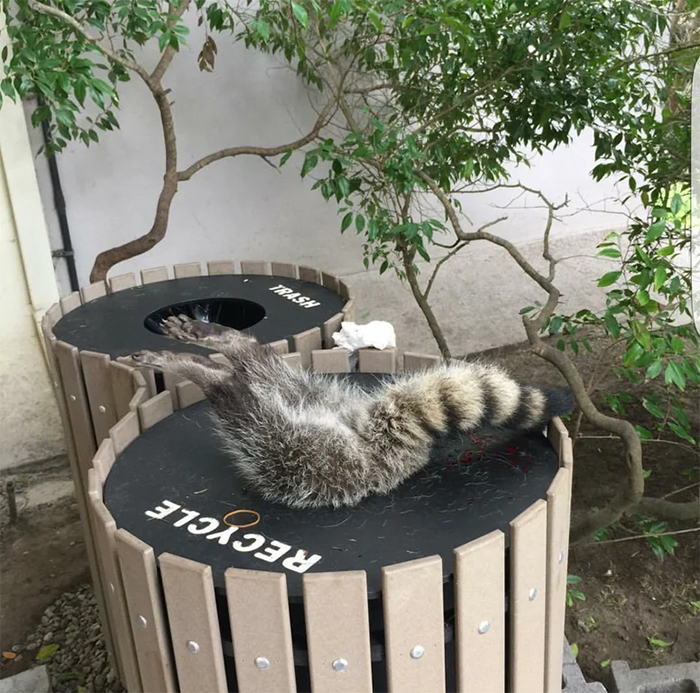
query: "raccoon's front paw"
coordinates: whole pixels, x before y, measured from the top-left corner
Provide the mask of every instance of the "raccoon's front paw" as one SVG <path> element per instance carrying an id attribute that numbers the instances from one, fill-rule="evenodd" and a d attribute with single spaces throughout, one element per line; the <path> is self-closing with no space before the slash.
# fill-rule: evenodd
<path id="1" fill-rule="evenodd" d="M 203 341 L 208 338 L 217 336 L 230 329 L 215 323 L 203 322 L 189 317 L 183 314 L 171 316 L 161 321 L 161 326 L 166 336 L 188 342 L 194 342 Z"/>

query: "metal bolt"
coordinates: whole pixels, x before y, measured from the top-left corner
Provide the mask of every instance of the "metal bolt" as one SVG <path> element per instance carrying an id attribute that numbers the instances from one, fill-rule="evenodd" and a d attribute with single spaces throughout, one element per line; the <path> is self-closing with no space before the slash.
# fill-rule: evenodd
<path id="1" fill-rule="evenodd" d="M 337 658 L 339 659 L 334 660 L 332 664 L 332 668 L 336 671 L 345 671 L 348 667 L 348 661 L 342 658 Z"/>
<path id="2" fill-rule="evenodd" d="M 482 621 L 479 625 L 478 630 L 479 634 L 485 634 L 490 628 L 490 623 L 487 621 Z"/>
<path id="3" fill-rule="evenodd" d="M 270 663 L 268 659 L 264 657 L 257 657 L 254 661 L 255 666 L 259 669 L 264 670 L 268 669 L 270 667 Z"/>
<path id="4" fill-rule="evenodd" d="M 144 628 L 148 627 L 147 626 L 147 620 L 143 615 L 139 615 L 138 617 L 138 621 L 139 627 Z"/>
<path id="5" fill-rule="evenodd" d="M 529 599 L 530 601 L 534 601 L 537 595 L 537 590 L 536 588 L 532 588 L 529 592 Z"/>
<path id="6" fill-rule="evenodd" d="M 411 649 L 410 655 L 412 659 L 419 659 L 424 655 L 425 651 L 424 647 L 420 645 L 416 645 Z"/>
<path id="7" fill-rule="evenodd" d="M 564 556 L 562 552 L 560 552 L 557 559 L 559 564 L 562 564 L 564 559 Z"/>
<path id="8" fill-rule="evenodd" d="M 196 654 L 200 651 L 200 647 L 197 642 L 192 641 L 188 641 L 187 643 L 187 647 L 190 652 L 194 654 Z"/>
<path id="9" fill-rule="evenodd" d="M 75 402 L 77 398 L 76 397 L 75 395 L 70 395 L 69 398 L 71 401 Z"/>
<path id="10" fill-rule="evenodd" d="M 100 413 L 104 413 L 106 412 L 106 408 L 104 405 L 100 405 L 98 408 L 98 409 Z"/>

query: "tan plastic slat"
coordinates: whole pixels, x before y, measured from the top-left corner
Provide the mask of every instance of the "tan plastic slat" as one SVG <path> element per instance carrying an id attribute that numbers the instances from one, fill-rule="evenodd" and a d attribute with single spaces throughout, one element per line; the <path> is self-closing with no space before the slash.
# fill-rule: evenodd
<path id="1" fill-rule="evenodd" d="M 404 372 L 422 371 L 423 370 L 429 369 L 440 364 L 441 360 L 439 356 L 421 354 L 412 352 L 405 352 L 403 358 L 403 368 Z"/>
<path id="2" fill-rule="evenodd" d="M 52 329 L 62 316 L 62 311 L 60 303 L 54 303 L 47 311 L 44 317 L 46 322 L 42 318 L 42 327 L 46 336 L 52 333 Z"/>
<path id="3" fill-rule="evenodd" d="M 113 630 L 117 655 L 124 683 L 129 693 L 142 691 L 141 682 L 133 639 L 128 619 L 121 575 L 118 564 L 114 535 L 116 530 L 116 523 L 101 500 L 102 490 L 95 470 L 90 468 L 88 479 L 89 496 L 91 507 L 91 519 L 101 570 L 109 615 Z"/>
<path id="4" fill-rule="evenodd" d="M 335 332 L 339 332 L 341 328 L 341 324 L 345 319 L 345 318 L 342 312 L 333 316 L 323 323 L 323 341 L 325 349 L 329 349 L 335 346 L 333 335 Z"/>
<path id="5" fill-rule="evenodd" d="M 339 288 L 339 281 L 337 277 L 322 271 L 321 275 L 322 277 L 322 285 L 327 288 L 337 293 Z"/>
<path id="6" fill-rule="evenodd" d="M 185 379 L 180 376 L 176 376 L 170 373 L 163 372 L 163 384 L 165 391 L 169 392 L 173 409 L 177 409 L 178 403 L 176 389 L 178 383 Z"/>
<path id="7" fill-rule="evenodd" d="M 346 373 L 350 371 L 349 358 L 349 352 L 344 349 L 335 349 L 327 350 L 316 350 L 312 351 L 312 367 L 314 372 L 321 373 Z"/>
<path id="8" fill-rule="evenodd" d="M 165 553 L 158 557 L 178 678 L 181 693 L 228 693 L 226 682 L 221 641 L 213 585 L 211 567 L 177 556 Z"/>
<path id="9" fill-rule="evenodd" d="M 544 690 L 545 611 L 546 607 L 546 573 L 547 505 L 544 500 L 538 500 L 510 523 L 510 596 L 509 603 L 510 613 L 509 690 L 513 693 L 530 693 Z"/>
<path id="10" fill-rule="evenodd" d="M 354 322 L 356 313 L 356 304 L 354 299 L 350 299 L 344 306 L 342 310 L 343 316 L 344 316 L 343 320 L 349 322 Z"/>
<path id="11" fill-rule="evenodd" d="M 271 271 L 272 275 L 294 278 L 297 278 L 297 266 L 293 264 L 289 263 L 271 262 Z"/>
<path id="12" fill-rule="evenodd" d="M 301 362 L 303 368 L 310 368 L 312 363 L 311 358 L 311 351 L 322 348 L 322 339 L 321 330 L 316 327 L 293 336 L 294 351 L 300 353 Z"/>
<path id="13" fill-rule="evenodd" d="M 388 685 L 390 693 L 439 693 L 445 691 L 442 563 L 439 555 L 382 568 L 382 586 Z M 423 651 L 422 657 L 416 658 L 410 656 L 420 654 L 420 647 Z"/>
<path id="14" fill-rule="evenodd" d="M 184 408 L 202 400 L 205 399 L 204 392 L 196 385 L 192 381 L 186 380 L 176 384 L 176 393 L 178 400 L 178 408 Z"/>
<path id="15" fill-rule="evenodd" d="M 455 591 L 457 686 L 459 693 L 470 693 L 475 690 L 481 693 L 503 693 L 505 684 L 505 538 L 503 533 L 497 530 L 455 549 Z"/>
<path id="16" fill-rule="evenodd" d="M 569 437 L 568 431 L 562 421 L 559 417 L 556 417 L 549 422 L 547 430 L 547 436 L 550 443 L 556 452 L 561 462 L 562 454 L 562 443 L 565 438 Z"/>
<path id="17" fill-rule="evenodd" d="M 573 443 L 572 439 L 568 437 L 562 439 L 562 455 L 560 459 L 560 463 L 563 467 L 567 469 L 573 474 Z"/>
<path id="18" fill-rule="evenodd" d="M 545 651 L 545 693 L 554 693 L 561 690 L 563 650 L 561 645 L 564 637 L 568 560 L 571 489 L 571 475 L 568 469 L 560 468 L 547 492 L 547 573 Z"/>
<path id="19" fill-rule="evenodd" d="M 173 413 L 173 409 L 171 393 L 167 391 L 164 391 L 140 405 L 137 409 L 142 432 L 147 430 L 168 416 Z"/>
<path id="20" fill-rule="evenodd" d="M 364 571 L 306 574 L 303 578 L 304 606 L 310 669 L 311 685 L 313 692 L 344 693 L 354 693 L 372 690 L 371 664 L 366 576 Z M 335 670 L 333 664 L 339 660 L 346 660 L 346 669 Z"/>
<path id="21" fill-rule="evenodd" d="M 241 261 L 241 273 L 244 274 L 270 275 L 270 270 L 269 263 L 256 261 Z"/>
<path id="22" fill-rule="evenodd" d="M 270 342 L 267 346 L 271 348 L 274 352 L 281 355 L 289 353 L 289 345 L 287 339 L 283 339 L 274 342 Z"/>
<path id="23" fill-rule="evenodd" d="M 303 367 L 302 359 L 301 354 L 294 352 L 295 353 L 283 354 L 282 353 L 281 357 L 290 368 L 302 369 Z"/>
<path id="24" fill-rule="evenodd" d="M 103 486 L 115 461 L 116 457 L 113 444 L 110 438 L 105 438 L 100 445 L 93 459 L 93 468 L 97 472 L 99 483 Z"/>
<path id="25" fill-rule="evenodd" d="M 177 690 L 174 668 L 170 652 L 169 637 L 154 555 L 152 548 L 123 529 L 118 529 L 115 535 L 116 545 L 131 628 L 144 691 L 148 692 L 169 693 Z"/>
<path id="26" fill-rule="evenodd" d="M 227 357 L 220 353 L 213 353 L 209 355 L 210 359 L 216 363 L 218 363 L 230 367 L 232 366 L 231 361 Z"/>
<path id="27" fill-rule="evenodd" d="M 134 369 L 124 364 L 110 360 L 109 368 L 114 402 L 117 420 L 123 417 L 129 410 L 129 403 L 135 392 L 133 381 L 133 377 Z"/>
<path id="28" fill-rule="evenodd" d="M 168 280 L 169 276 L 168 273 L 168 269 L 165 265 L 160 267 L 152 268 L 142 270 L 140 272 L 142 284 L 149 284 Z"/>
<path id="29" fill-rule="evenodd" d="M 396 349 L 392 348 L 381 350 L 368 348 L 368 349 L 358 349 L 358 363 L 360 372 L 375 373 L 396 373 L 397 360 Z"/>
<path id="30" fill-rule="evenodd" d="M 299 265 L 298 270 L 300 280 L 305 281 L 311 282 L 317 284 L 321 284 L 321 275 L 320 271 L 314 268 Z"/>
<path id="31" fill-rule="evenodd" d="M 140 435 L 139 418 L 136 412 L 131 411 L 114 425 L 110 431 L 110 437 L 114 446 L 115 453 L 118 457 L 131 442 Z"/>
<path id="32" fill-rule="evenodd" d="M 178 279 L 201 276 L 202 272 L 200 262 L 191 262 L 189 263 L 185 263 L 175 264 L 173 267 L 174 277 Z"/>
<path id="33" fill-rule="evenodd" d="M 349 286 L 343 281 L 339 279 L 338 286 L 338 291 L 342 298 L 349 300 L 352 299 L 353 295 L 351 290 Z"/>
<path id="34" fill-rule="evenodd" d="M 81 362 L 96 441 L 98 445 L 109 435 L 109 429 L 116 423 L 118 419 L 112 386 L 112 382 L 109 356 L 101 353 L 86 351 L 82 351 L 80 355 Z"/>
<path id="35" fill-rule="evenodd" d="M 144 386 L 137 389 L 129 403 L 129 413 L 137 414 L 139 406 L 150 398 L 150 394 L 148 388 Z"/>
<path id="36" fill-rule="evenodd" d="M 106 295 L 107 291 L 106 283 L 103 281 L 99 281 L 81 288 L 80 291 L 83 303 L 86 303 Z"/>
<path id="37" fill-rule="evenodd" d="M 115 293 L 126 289 L 136 287 L 136 278 L 133 272 L 117 275 L 109 279 L 109 288 L 111 293 Z"/>
<path id="38" fill-rule="evenodd" d="M 228 609 L 232 631 L 237 680 L 239 693 L 292 693 L 296 691 L 286 578 L 283 573 L 277 573 L 229 568 L 225 574 Z M 267 659 L 270 667 L 263 669 L 256 666 L 255 662 L 259 657 Z"/>
<path id="39" fill-rule="evenodd" d="M 148 397 L 154 397 L 157 393 L 157 389 L 155 379 L 155 371 L 150 368 L 140 368 L 139 371 L 144 379 L 146 388 L 148 393 Z"/>
<path id="40" fill-rule="evenodd" d="M 209 261 L 207 264 L 208 273 L 210 276 L 221 275 L 235 274 L 235 265 L 233 261 Z"/>
<path id="41" fill-rule="evenodd" d="M 63 315 L 65 315 L 81 305 L 82 305 L 81 296 L 79 291 L 75 291 L 60 299 L 60 304 L 61 310 Z"/>
<path id="42" fill-rule="evenodd" d="M 54 347 L 59 367 L 71 428 L 73 435 L 77 457 L 81 472 L 81 477 L 85 483 L 87 479 L 87 471 L 91 465 L 92 458 L 97 448 L 92 425 L 87 397 L 81 369 L 78 349 L 59 340 Z"/>

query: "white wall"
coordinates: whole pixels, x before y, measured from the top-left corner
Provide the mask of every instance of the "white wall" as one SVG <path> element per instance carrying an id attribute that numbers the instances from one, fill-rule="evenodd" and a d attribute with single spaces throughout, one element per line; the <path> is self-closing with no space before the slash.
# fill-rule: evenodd
<path id="1" fill-rule="evenodd" d="M 360 239 L 353 235 L 340 236 L 336 206 L 327 203 L 298 176 L 301 154 L 278 172 L 257 158 L 241 157 L 213 164 L 182 185 L 174 201 L 168 235 L 154 250 L 114 269 L 113 274 L 175 262 L 226 258 L 267 259 L 305 263 L 349 277 L 350 283 L 361 284 L 365 308 L 376 313 L 385 303 L 387 280 L 363 269 Z M 172 91 L 181 169 L 201 156 L 223 147 L 245 144 L 274 145 L 293 140 L 310 127 L 316 117 L 306 91 L 292 72 L 273 59 L 218 38 L 219 53 L 214 74 L 200 74 L 195 60 L 204 35 L 193 25 L 189 48 L 177 56 L 164 82 Z M 121 89 L 120 131 L 103 134 L 100 144 L 86 148 L 76 143 L 58 157 L 81 284 L 85 283 L 97 252 L 132 239 L 149 229 L 162 177 L 163 151 L 157 110 L 146 88 L 136 78 Z M 502 331 L 500 325 L 522 306 L 522 292 L 538 296 L 529 281 L 512 280 L 513 292 L 495 304 L 492 295 L 469 282 L 469 275 L 483 272 L 482 255 L 469 251 L 457 270 L 447 274 L 439 298 L 455 308 L 454 316 L 447 319 L 464 326 L 465 334 L 457 336 L 456 352 L 470 351 L 482 342 L 494 345 L 523 337 L 519 329 Z M 522 182 L 541 189 L 556 202 L 568 192 L 574 210 L 615 194 L 611 183 L 595 184 L 588 174 L 594 162 L 589 137 L 583 136 L 568 147 L 541 158 L 532 169 L 522 171 Z M 623 218 L 591 211 L 564 219 L 553 234 L 558 239 L 577 237 L 577 249 L 591 255 L 601 230 L 619 227 Z M 523 245 L 539 239 L 545 216 L 544 209 L 515 209 L 508 210 L 509 220 L 495 230 Z M 505 213 L 491 205 L 506 205 L 514 196 L 509 190 L 495 195 L 479 195 L 465 201 L 465 210 L 476 226 Z M 387 309 L 384 316 L 402 325 L 408 315 L 412 324 L 421 319 L 406 288 L 396 288 L 396 307 Z M 581 302 L 587 301 L 599 265 L 592 263 L 589 274 L 575 285 Z M 487 333 L 473 341 L 474 315 L 488 306 Z M 51 208 L 43 161 L 38 167 L 46 207 Z M 433 348 L 430 338 L 406 336 L 412 347 Z M 491 272 L 498 275 L 508 265 L 497 252 Z M 461 309 L 458 305 L 467 283 L 474 302 Z M 151 67 L 155 56 L 146 54 L 140 61 Z M 50 224 L 53 239 L 57 238 L 55 218 Z M 531 198 L 515 204 L 537 205 Z"/>

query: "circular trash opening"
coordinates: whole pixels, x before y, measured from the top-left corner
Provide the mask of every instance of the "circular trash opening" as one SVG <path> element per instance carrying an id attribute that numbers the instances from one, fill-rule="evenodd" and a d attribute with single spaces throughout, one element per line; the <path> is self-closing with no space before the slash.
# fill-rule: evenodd
<path id="1" fill-rule="evenodd" d="M 264 307 L 257 303 L 239 298 L 213 298 L 172 304 L 151 313 L 144 320 L 145 328 L 157 334 L 164 334 L 160 324 L 164 319 L 174 315 L 183 314 L 191 318 L 204 322 L 215 323 L 238 330 L 243 330 L 257 324 L 265 318 L 266 311 Z"/>

